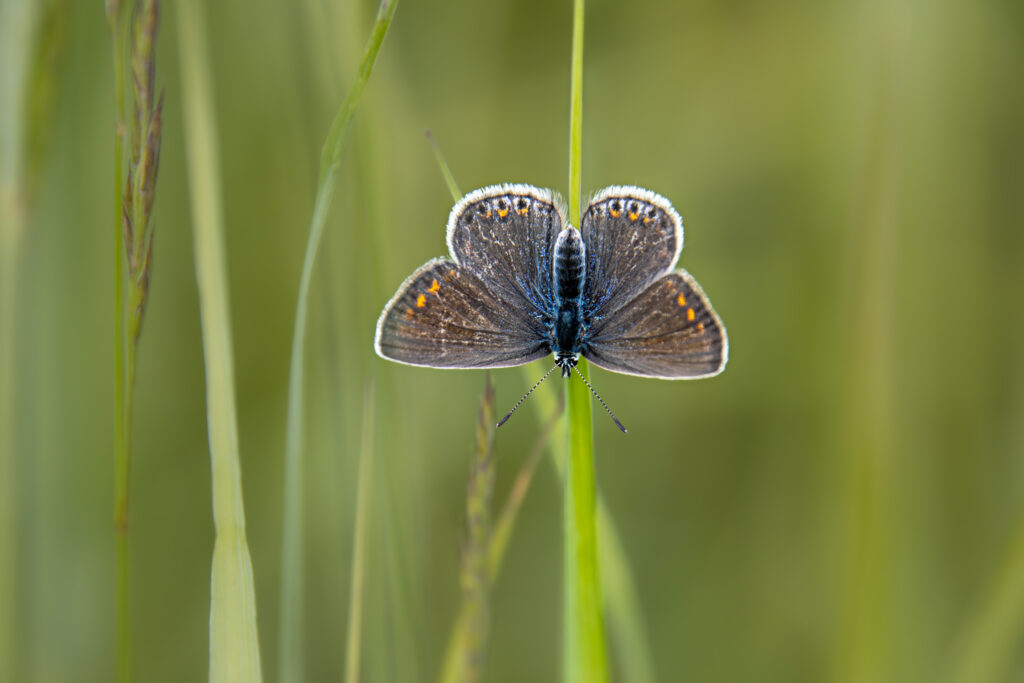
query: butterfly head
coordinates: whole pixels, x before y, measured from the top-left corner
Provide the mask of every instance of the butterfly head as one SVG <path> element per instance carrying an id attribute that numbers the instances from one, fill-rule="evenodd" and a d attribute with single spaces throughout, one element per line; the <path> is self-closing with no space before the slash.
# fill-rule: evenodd
<path id="1" fill-rule="evenodd" d="M 577 366 L 579 355 L 570 353 L 560 352 L 556 354 L 555 362 L 557 367 L 561 368 L 562 377 L 566 378 L 570 377 L 572 370 Z"/>

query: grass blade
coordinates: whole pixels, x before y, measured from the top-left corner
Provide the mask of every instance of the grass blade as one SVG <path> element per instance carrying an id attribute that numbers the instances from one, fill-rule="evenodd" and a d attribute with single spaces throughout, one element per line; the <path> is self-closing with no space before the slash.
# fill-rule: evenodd
<path id="1" fill-rule="evenodd" d="M 429 128 L 425 133 L 432 147 L 438 164 L 450 193 L 456 203 L 461 199 L 462 194 L 436 140 Z"/>
<path id="2" fill-rule="evenodd" d="M 206 377 L 209 440 L 211 456 L 215 539 L 211 575 L 210 647 L 209 680 L 216 683 L 261 681 L 261 672 L 252 566 L 246 540 L 235 403 L 232 347 L 217 138 L 203 8 L 196 0 L 183 0 L 179 4 L 179 30 L 185 135 Z"/>
<path id="3" fill-rule="evenodd" d="M 566 462 L 564 507 L 563 622 L 563 682 L 600 683 L 608 679 L 604 637 L 603 612 L 597 547 L 594 458 L 591 397 L 586 384 L 572 380 L 568 384 L 569 456 Z M 571 79 L 569 189 L 569 223 L 574 226 L 579 226 L 581 190 L 582 112 L 583 28 L 584 1 L 574 0 Z M 581 358 L 577 368 L 584 379 L 588 378 L 587 363 Z"/>
<path id="4" fill-rule="evenodd" d="M 396 8 L 397 0 L 385 0 L 381 4 L 373 30 L 366 46 L 357 76 L 334 119 L 322 149 L 317 191 L 298 292 L 295 324 L 293 332 L 289 381 L 285 455 L 282 566 L 279 681 L 290 682 L 303 680 L 301 645 L 303 641 L 302 538 L 303 523 L 302 506 L 303 487 L 301 454 L 303 445 L 305 344 L 310 283 L 335 185 L 342 152 L 353 117 Z"/>
<path id="5" fill-rule="evenodd" d="M 346 646 L 345 683 L 357 683 L 359 679 L 362 625 L 362 611 L 364 592 L 366 561 L 366 535 L 369 524 L 370 505 L 373 477 L 374 436 L 375 422 L 375 395 L 374 384 L 372 380 L 367 384 L 364 396 L 364 414 L 359 465 L 354 530 L 348 622 L 348 633 Z"/>
<path id="6" fill-rule="evenodd" d="M 32 43 L 35 2 L 7 2 L 0 6 L 0 604 L 5 606 L 0 612 L 0 680 L 18 680 L 19 662 L 17 579 L 18 497 L 16 453 L 16 420 L 14 414 L 16 403 L 15 373 L 16 319 L 18 274 L 23 232 L 27 221 L 23 182 L 24 161 L 22 143 L 25 137 L 24 94 Z"/>

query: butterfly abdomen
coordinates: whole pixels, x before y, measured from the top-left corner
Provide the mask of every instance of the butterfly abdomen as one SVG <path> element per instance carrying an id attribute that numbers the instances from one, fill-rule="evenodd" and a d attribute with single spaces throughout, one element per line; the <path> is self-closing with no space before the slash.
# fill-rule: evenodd
<path id="1" fill-rule="evenodd" d="M 556 354 L 575 354 L 579 352 L 579 339 L 582 326 L 581 303 L 585 273 L 585 247 L 578 231 L 573 228 L 566 228 L 559 235 L 555 244 L 553 270 L 553 275 L 556 307 L 557 311 L 554 326 L 554 349 Z"/>

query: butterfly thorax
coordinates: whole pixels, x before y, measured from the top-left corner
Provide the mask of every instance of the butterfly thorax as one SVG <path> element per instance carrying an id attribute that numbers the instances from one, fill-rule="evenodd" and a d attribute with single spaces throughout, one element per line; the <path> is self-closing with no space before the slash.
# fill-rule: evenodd
<path id="1" fill-rule="evenodd" d="M 553 258 L 553 280 L 556 312 L 551 331 L 552 338 L 551 342 L 557 365 L 561 367 L 563 376 L 568 376 L 580 353 L 583 328 L 582 313 L 582 302 L 585 272 L 585 247 L 578 230 L 570 227 L 565 229 L 559 234 L 555 246 Z"/>

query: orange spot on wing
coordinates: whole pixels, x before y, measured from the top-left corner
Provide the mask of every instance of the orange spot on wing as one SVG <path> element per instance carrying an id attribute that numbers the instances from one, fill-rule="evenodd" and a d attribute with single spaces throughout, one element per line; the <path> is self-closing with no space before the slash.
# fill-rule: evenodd
<path id="1" fill-rule="evenodd" d="M 426 295 L 422 293 L 417 296 L 416 305 L 419 309 L 425 307 L 426 303 Z"/>
<path id="2" fill-rule="evenodd" d="M 434 279 L 431 286 L 428 290 L 428 292 L 436 295 L 440 288 L 439 282 L 435 279 Z"/>
<path id="3" fill-rule="evenodd" d="M 684 306 L 686 305 L 686 301 L 684 293 L 680 293 L 677 298 L 678 305 L 680 306 Z"/>
<path id="4" fill-rule="evenodd" d="M 631 212 L 628 215 L 630 222 L 634 222 L 639 218 L 639 214 Z"/>
<path id="5" fill-rule="evenodd" d="M 414 312 L 412 308 L 411 307 L 407 307 L 405 313 L 405 314 L 407 318 L 411 318 L 414 314 Z"/>
<path id="6" fill-rule="evenodd" d="M 687 312 L 687 320 L 690 321 L 694 321 L 695 317 L 695 313 L 693 309 L 688 307 Z"/>
<path id="7" fill-rule="evenodd" d="M 646 225 L 650 223 L 652 219 L 649 217 L 648 216 L 644 216 L 643 220 L 643 224 Z"/>
<path id="8" fill-rule="evenodd" d="M 498 209 L 498 214 L 500 218 L 504 218 L 508 215 L 509 211 L 508 209 Z"/>
<path id="9" fill-rule="evenodd" d="M 518 209 L 517 212 L 520 216 L 527 216 L 529 212 L 529 208 L 525 208 L 523 209 Z"/>
<path id="10" fill-rule="evenodd" d="M 696 327 L 697 327 L 698 332 L 703 332 L 704 330 L 704 325 L 702 322 L 698 322 Z"/>
<path id="11" fill-rule="evenodd" d="M 621 215 L 621 211 L 618 211 L 613 209 L 609 209 L 609 213 L 613 218 L 617 218 Z"/>

